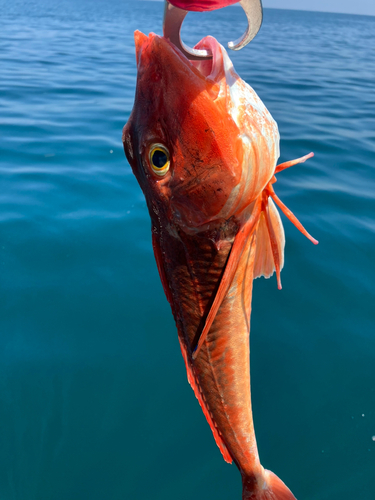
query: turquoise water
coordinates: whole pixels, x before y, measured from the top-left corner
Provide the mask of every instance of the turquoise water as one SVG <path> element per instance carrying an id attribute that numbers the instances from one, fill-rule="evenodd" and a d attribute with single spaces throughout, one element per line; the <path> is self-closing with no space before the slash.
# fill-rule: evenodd
<path id="1" fill-rule="evenodd" d="M 143 197 L 124 156 L 120 134 L 133 105 L 136 74 L 132 31 L 161 31 L 162 4 L 158 2 L 90 1 L 0 0 L 0 500 L 157 500 L 236 500 L 241 498 L 241 480 L 235 467 L 225 464 L 187 381 L 174 323 L 158 277 L 151 246 L 150 222 Z M 279 124 L 281 139 L 281 162 L 314 151 L 316 157 L 279 175 L 276 190 L 282 200 L 321 243 L 315 248 L 284 218 L 287 242 L 282 292 L 277 290 L 275 278 L 256 280 L 253 300 L 251 358 L 254 416 L 262 464 L 280 475 L 299 500 L 375 500 L 375 350 L 374 319 L 375 177 L 375 18 L 265 9 L 264 24 L 257 38 L 244 50 L 230 55 L 239 74 L 254 87 Z M 241 9 L 232 7 L 224 12 L 190 15 L 183 32 L 185 42 L 193 43 L 210 32 L 223 43 L 240 35 L 245 25 Z"/>

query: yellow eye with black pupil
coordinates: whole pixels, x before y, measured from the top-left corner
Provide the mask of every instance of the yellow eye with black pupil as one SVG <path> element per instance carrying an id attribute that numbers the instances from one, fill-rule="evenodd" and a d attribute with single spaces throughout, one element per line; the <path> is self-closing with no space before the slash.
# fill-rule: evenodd
<path id="1" fill-rule="evenodd" d="M 160 169 L 162 169 L 164 167 L 168 160 L 167 156 L 165 152 L 160 150 L 155 150 L 153 153 L 152 158 L 152 162 L 154 167 Z"/>
<path id="2" fill-rule="evenodd" d="M 151 167 L 154 173 L 159 176 L 164 176 L 168 172 L 170 165 L 169 152 L 165 147 L 160 144 L 155 144 L 150 150 L 150 155 L 149 153 Z"/>

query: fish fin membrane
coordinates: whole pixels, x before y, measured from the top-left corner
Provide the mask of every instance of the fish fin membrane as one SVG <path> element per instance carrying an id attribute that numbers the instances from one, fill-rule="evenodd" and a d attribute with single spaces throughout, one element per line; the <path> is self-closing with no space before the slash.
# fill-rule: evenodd
<path id="1" fill-rule="evenodd" d="M 274 473 L 268 470 L 264 470 L 264 474 L 262 484 L 261 486 L 256 486 L 248 487 L 245 480 L 243 486 L 243 491 L 242 500 L 296 500 L 296 498 L 282 480 Z"/>
<path id="2" fill-rule="evenodd" d="M 188 381 L 192 388 L 196 397 L 198 400 L 204 414 L 213 434 L 215 441 L 221 452 L 225 461 L 232 464 L 232 458 L 219 432 L 211 415 L 208 407 L 204 399 L 194 373 L 193 368 L 190 363 L 188 359 L 186 347 L 179 338 L 182 353 L 186 367 Z"/>
<path id="3" fill-rule="evenodd" d="M 254 279 L 263 276 L 267 278 L 271 277 L 275 270 L 275 261 L 272 249 L 269 230 L 268 229 L 266 217 L 266 213 L 262 211 L 256 233 L 256 248 L 254 266 Z M 280 271 L 284 264 L 284 258 L 285 236 L 282 222 L 278 211 L 272 199 L 268 198 L 268 201 L 266 209 L 268 212 L 270 224 L 271 223 L 277 246 L 280 263 Z"/>

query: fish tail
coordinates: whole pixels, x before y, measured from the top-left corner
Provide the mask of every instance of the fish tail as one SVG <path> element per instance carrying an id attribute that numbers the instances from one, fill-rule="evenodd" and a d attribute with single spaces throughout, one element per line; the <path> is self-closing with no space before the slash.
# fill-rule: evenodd
<path id="1" fill-rule="evenodd" d="M 268 470 L 264 470 L 261 479 L 254 480 L 254 477 L 251 478 L 243 477 L 243 491 L 242 500 L 297 500 L 293 494 L 281 479 L 274 473 Z"/>

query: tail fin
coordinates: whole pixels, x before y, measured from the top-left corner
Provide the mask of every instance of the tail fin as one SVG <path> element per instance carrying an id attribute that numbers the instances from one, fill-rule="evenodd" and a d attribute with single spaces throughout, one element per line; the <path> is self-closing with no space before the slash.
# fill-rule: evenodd
<path id="1" fill-rule="evenodd" d="M 243 486 L 243 491 L 242 500 L 296 500 L 295 496 L 278 476 L 272 472 L 264 469 L 264 474 L 261 481 L 258 480 L 254 486 L 254 479 L 250 479 L 249 482 L 244 477 Z"/>

